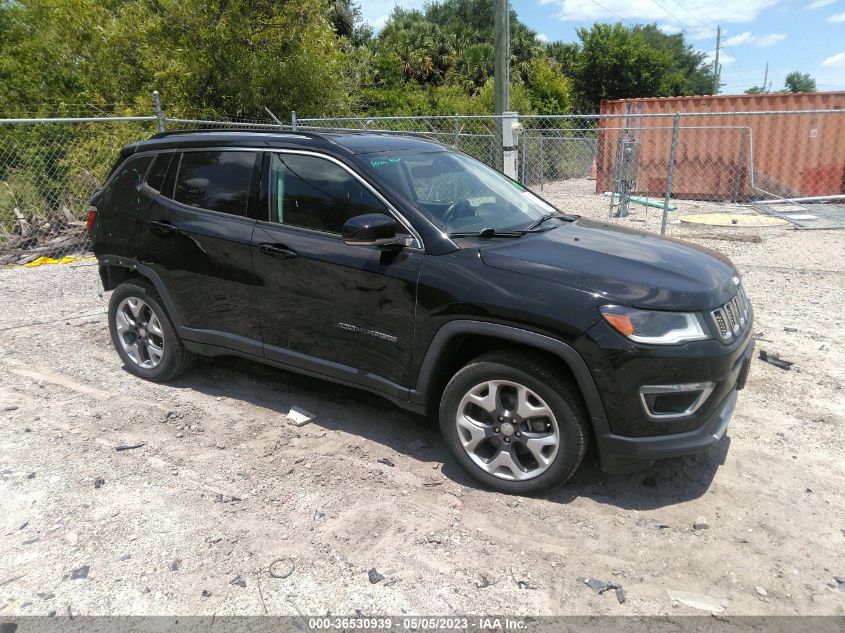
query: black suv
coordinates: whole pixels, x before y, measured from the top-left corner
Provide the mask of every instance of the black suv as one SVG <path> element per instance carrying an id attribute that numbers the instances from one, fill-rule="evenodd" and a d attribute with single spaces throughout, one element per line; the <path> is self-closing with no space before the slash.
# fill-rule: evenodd
<path id="1" fill-rule="evenodd" d="M 104 286 L 111 291 L 109 322 L 114 345 L 129 371 L 149 380 L 168 381 L 188 369 L 195 356 L 236 355 L 374 392 L 413 412 L 437 412 L 444 439 L 461 466 L 486 485 L 505 492 L 534 493 L 563 483 L 574 473 L 592 441 L 607 472 L 637 469 L 653 459 L 704 451 L 721 440 L 748 372 L 753 343 L 751 306 L 729 259 L 707 249 L 563 214 L 530 190 L 466 155 L 425 139 L 370 133 L 204 131 L 163 133 L 126 147 L 104 187 L 92 199 L 88 220 Z"/>

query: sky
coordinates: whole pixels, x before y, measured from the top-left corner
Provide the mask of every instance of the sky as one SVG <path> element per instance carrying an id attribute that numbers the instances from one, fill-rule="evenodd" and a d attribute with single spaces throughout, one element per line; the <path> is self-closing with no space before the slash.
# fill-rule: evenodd
<path id="1" fill-rule="evenodd" d="M 712 57 L 716 46 L 716 27 L 721 26 L 723 43 L 720 52 L 722 94 L 740 94 L 753 85 L 762 86 L 768 62 L 768 77 L 773 91 L 783 88 L 785 75 L 794 70 L 809 73 L 816 79 L 818 90 L 845 90 L 845 0 L 511 0 L 511 5 L 521 21 L 537 32 L 543 40 L 577 41 L 576 28 L 591 26 L 595 22 L 634 24 L 639 23 L 657 23 L 665 33 L 685 32 L 691 45 Z M 377 30 L 383 26 L 396 0 L 360 0 L 364 18 Z M 426 0 L 402 0 L 401 5 L 406 8 L 422 8 Z"/>

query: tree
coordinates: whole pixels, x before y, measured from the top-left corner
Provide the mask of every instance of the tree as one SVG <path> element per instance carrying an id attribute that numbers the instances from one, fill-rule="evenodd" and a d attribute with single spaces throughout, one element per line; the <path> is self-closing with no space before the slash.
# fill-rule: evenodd
<path id="1" fill-rule="evenodd" d="M 529 95 L 534 109 L 540 114 L 557 114 L 569 112 L 571 108 L 572 95 L 571 80 L 562 74 L 557 67 L 557 62 L 549 63 L 547 59 L 536 58 L 529 63 L 528 76 Z"/>
<path id="2" fill-rule="evenodd" d="M 546 50 L 546 55 L 557 63 L 562 73 L 569 77 L 574 76 L 574 68 L 580 49 L 579 44 L 570 42 L 555 41 L 548 44 Z"/>
<path id="3" fill-rule="evenodd" d="M 704 94 L 712 92 L 713 72 L 704 61 L 704 56 L 687 43 L 683 33 L 667 35 L 654 24 L 626 27 L 618 23 L 614 25 L 595 23 L 591 29 L 581 28 L 577 32 L 581 45 L 571 66 L 579 109 L 597 110 L 602 100 L 611 99 Z M 556 46 L 555 52 L 565 57 L 572 54 L 571 50 Z"/>
<path id="4" fill-rule="evenodd" d="M 672 65 L 671 54 L 664 50 L 659 50 L 649 45 L 641 33 L 635 32 L 618 23 L 614 25 L 595 23 L 591 29 L 581 28 L 576 31 L 581 43 L 581 50 L 577 58 L 574 69 L 575 87 L 580 109 L 596 111 L 602 100 L 654 96 L 660 94 L 661 86 Z"/>
<path id="5" fill-rule="evenodd" d="M 0 41 L 0 110 L 12 104 L 55 101 L 126 104 L 127 108 L 149 111 L 150 92 L 160 90 L 167 112 L 265 117 L 264 105 L 279 113 L 296 109 L 310 113 L 337 113 L 349 110 L 350 94 L 355 91 L 348 52 L 327 18 L 327 0 L 299 0 L 295 3 L 282 3 L 271 0 L 27 0 L 23 2 L 0 2 L 0 25 L 4 26 Z M 336 28 L 348 28 L 343 15 L 337 15 Z"/>
<path id="6" fill-rule="evenodd" d="M 815 80 L 810 74 L 797 71 L 793 71 L 788 74 L 785 79 L 785 91 L 794 93 L 803 92 L 815 92 L 817 89 Z"/>
<path id="7" fill-rule="evenodd" d="M 764 94 L 766 91 L 762 88 L 760 86 L 754 85 L 745 91 L 745 94 L 753 95 L 760 94 Z"/>
<path id="8" fill-rule="evenodd" d="M 706 54 L 695 50 L 693 46 L 686 43 L 684 33 L 666 34 L 655 24 L 633 26 L 631 31 L 640 35 L 649 46 L 668 53 L 671 59 L 670 68 L 661 83 L 659 96 L 703 95 L 711 93 L 714 82 L 713 70 L 710 64 L 705 63 Z"/>

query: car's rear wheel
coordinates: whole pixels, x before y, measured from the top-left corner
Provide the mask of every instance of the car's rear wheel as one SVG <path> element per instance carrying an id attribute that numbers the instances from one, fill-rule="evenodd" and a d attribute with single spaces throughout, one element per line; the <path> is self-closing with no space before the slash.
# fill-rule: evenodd
<path id="1" fill-rule="evenodd" d="M 152 285 L 140 280 L 132 280 L 119 285 L 112 294 L 109 304 L 109 326 L 113 343 L 127 370 L 138 376 L 149 380 L 161 382 L 173 379 L 188 370 L 194 361 L 194 355 L 185 348 Z"/>
<path id="2" fill-rule="evenodd" d="M 531 494 L 549 490 L 563 484 L 572 476 L 583 458 L 587 442 L 587 418 L 580 400 L 570 383 L 549 364 L 540 362 L 521 352 L 494 352 L 475 359 L 459 371 L 446 386 L 440 406 L 440 427 L 446 442 L 462 467 L 477 480 L 498 491 L 519 494 Z"/>

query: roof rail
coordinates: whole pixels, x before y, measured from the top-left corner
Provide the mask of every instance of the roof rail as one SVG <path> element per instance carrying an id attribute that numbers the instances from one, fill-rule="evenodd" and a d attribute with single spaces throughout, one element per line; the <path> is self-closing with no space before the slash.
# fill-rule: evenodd
<path id="1" fill-rule="evenodd" d="M 239 128 L 217 128 L 213 129 L 175 129 L 157 133 L 148 138 L 151 140 L 180 135 L 201 134 L 228 133 L 259 134 L 286 135 L 293 135 L 303 137 L 326 140 L 324 135 L 317 132 L 293 130 L 259 129 Z"/>

